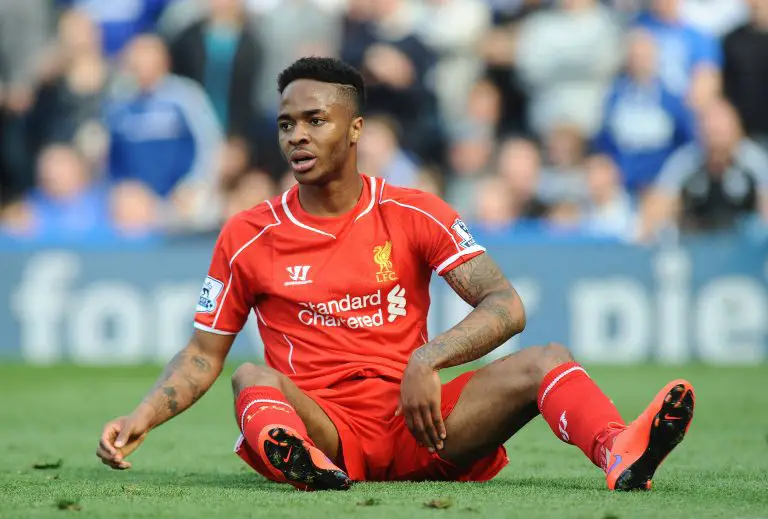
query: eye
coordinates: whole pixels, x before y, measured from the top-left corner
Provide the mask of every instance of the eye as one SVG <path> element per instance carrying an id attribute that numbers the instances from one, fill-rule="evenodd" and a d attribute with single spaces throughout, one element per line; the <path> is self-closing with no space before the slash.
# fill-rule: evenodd
<path id="1" fill-rule="evenodd" d="M 279 124 L 279 129 L 282 131 L 287 131 L 291 129 L 292 125 L 290 122 L 285 121 L 281 121 Z"/>
<path id="2" fill-rule="evenodd" d="M 324 120 L 316 117 L 310 120 L 310 124 L 313 126 L 320 126 L 324 124 L 325 122 Z"/>

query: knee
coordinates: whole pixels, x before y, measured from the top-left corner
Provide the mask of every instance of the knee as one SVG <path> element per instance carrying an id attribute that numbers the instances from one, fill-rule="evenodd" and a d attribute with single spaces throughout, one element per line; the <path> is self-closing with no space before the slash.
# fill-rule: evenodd
<path id="1" fill-rule="evenodd" d="M 552 342 L 541 348 L 543 360 L 551 365 L 549 369 L 553 368 L 561 364 L 574 361 L 574 359 L 567 347 L 559 343 Z"/>
<path id="2" fill-rule="evenodd" d="M 253 386 L 266 386 L 281 389 L 283 376 L 275 370 L 266 366 L 258 365 L 249 362 L 241 365 L 236 369 L 231 378 L 233 392 L 236 396 L 245 388 Z"/>
<path id="3" fill-rule="evenodd" d="M 525 376 L 533 392 L 537 391 L 539 386 L 547 374 L 553 369 L 562 364 L 573 361 L 573 358 L 568 349 L 560 343 L 550 343 L 543 346 L 535 346 L 527 349 L 527 361 L 524 366 Z"/>

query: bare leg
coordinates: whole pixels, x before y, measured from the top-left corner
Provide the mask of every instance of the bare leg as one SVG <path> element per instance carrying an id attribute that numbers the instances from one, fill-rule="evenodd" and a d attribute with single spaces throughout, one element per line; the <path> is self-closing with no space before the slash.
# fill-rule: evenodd
<path id="1" fill-rule="evenodd" d="M 537 403 L 537 394 L 542 381 L 548 372 L 559 365 L 573 360 L 565 346 L 553 343 L 546 346 L 531 347 L 498 360 L 479 370 L 471 379 L 463 391 L 453 411 L 446 421 L 447 438 L 441 456 L 459 465 L 467 464 L 490 454 L 530 421 L 539 414 Z"/>
<path id="2" fill-rule="evenodd" d="M 244 362 L 235 372 L 232 377 L 232 387 L 235 399 L 243 389 L 253 386 L 264 386 L 276 388 L 282 392 L 303 422 L 311 439 L 319 449 L 323 451 L 330 459 L 335 460 L 339 457 L 339 436 L 335 426 L 331 420 L 317 403 L 308 396 L 284 375 L 269 367 Z"/>

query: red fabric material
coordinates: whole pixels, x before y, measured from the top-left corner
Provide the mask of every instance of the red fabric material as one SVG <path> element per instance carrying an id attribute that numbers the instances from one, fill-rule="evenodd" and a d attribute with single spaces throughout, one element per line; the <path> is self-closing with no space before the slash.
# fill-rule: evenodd
<path id="1" fill-rule="evenodd" d="M 263 474 L 269 474 L 270 479 L 278 481 L 284 481 L 284 477 L 262 458 L 263 449 L 259 449 L 258 442 L 260 433 L 268 426 L 279 426 L 291 429 L 310 444 L 314 445 L 308 435 L 304 424 L 294 409 L 287 401 L 286 397 L 277 388 L 262 386 L 253 386 L 242 390 L 237 399 L 235 407 L 237 420 L 243 436 L 244 441 L 236 447 L 235 452 L 242 457 L 245 453 L 249 459 L 243 458 L 258 471 Z M 244 450 L 242 443 L 248 444 Z"/>
<path id="2" fill-rule="evenodd" d="M 596 465 L 602 468 L 604 447 L 609 449 L 615 434 L 605 434 L 615 424 L 625 424 L 615 406 L 577 362 L 569 362 L 556 367 L 547 374 L 541 384 L 537 400 L 540 412 L 554 433 L 565 442 L 577 446 Z"/>
<path id="3" fill-rule="evenodd" d="M 418 444 L 405 425 L 403 417 L 394 417 L 399 397 L 400 386 L 398 381 L 376 377 L 359 377 L 328 388 L 306 392 L 324 411 L 334 423 L 339 434 L 343 456 L 343 468 L 353 481 L 413 481 L 436 480 L 459 481 L 486 481 L 491 479 L 509 463 L 504 446 L 499 446 L 497 450 L 467 467 L 459 467 L 441 458 Z M 448 417 L 453 410 L 464 388 L 475 372 L 468 372 L 443 385 L 441 407 L 444 418 Z M 278 481 L 270 472 L 264 470 L 263 464 L 247 445 L 243 444 L 235 452 L 257 471 L 268 478 Z"/>

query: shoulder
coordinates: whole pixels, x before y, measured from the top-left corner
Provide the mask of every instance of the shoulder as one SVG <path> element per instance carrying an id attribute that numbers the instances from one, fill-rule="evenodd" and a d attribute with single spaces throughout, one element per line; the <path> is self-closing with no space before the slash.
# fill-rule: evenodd
<path id="1" fill-rule="evenodd" d="M 388 210 L 395 211 L 419 218 L 424 217 L 430 217 L 438 218 L 443 215 L 446 211 L 454 213 L 454 211 L 449 204 L 442 200 L 439 196 L 416 189 L 394 186 L 384 182 L 380 191 L 379 204 Z"/>
<path id="2" fill-rule="evenodd" d="M 723 43 L 725 47 L 730 46 L 732 43 L 741 39 L 748 34 L 750 28 L 749 24 L 746 24 L 736 28 L 730 32 L 723 38 Z"/>
<path id="3" fill-rule="evenodd" d="M 250 209 L 238 213 L 233 216 L 223 225 L 219 237 L 218 245 L 231 255 L 237 254 L 245 248 L 254 244 L 267 235 L 270 229 L 282 223 L 274 208 L 276 199 L 265 201 Z"/>
<path id="4" fill-rule="evenodd" d="M 690 177 L 696 173 L 701 167 L 704 161 L 704 154 L 699 144 L 695 142 L 691 142 L 680 147 L 667 159 L 657 179 L 657 185 L 664 187 L 677 189 Z"/>
<path id="5" fill-rule="evenodd" d="M 691 142 L 684 145 L 674 151 L 668 160 L 679 168 L 698 168 L 704 160 L 704 153 L 699 143 L 695 142 Z"/>
<path id="6" fill-rule="evenodd" d="M 759 174 L 765 174 L 765 169 L 768 164 L 768 154 L 765 149 L 754 141 L 748 138 L 744 138 L 740 144 L 737 153 L 739 160 L 743 162 L 746 166 L 754 170 Z"/>
<path id="7" fill-rule="evenodd" d="M 187 101 L 192 100 L 200 100 L 205 98 L 204 92 L 198 83 L 191 79 L 173 74 L 168 76 L 158 90 L 158 94 L 165 99 L 170 99 L 179 102 L 183 100 Z"/>

